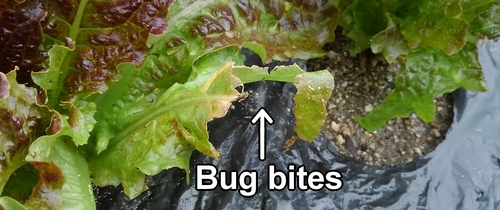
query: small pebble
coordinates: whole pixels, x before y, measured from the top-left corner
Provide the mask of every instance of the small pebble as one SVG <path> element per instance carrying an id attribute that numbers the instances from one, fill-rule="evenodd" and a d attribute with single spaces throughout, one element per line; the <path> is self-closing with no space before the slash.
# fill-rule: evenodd
<path id="1" fill-rule="evenodd" d="M 330 59 L 334 59 L 339 56 L 338 55 L 336 52 L 332 51 L 328 51 L 328 54 L 327 54 Z"/>
<path id="2" fill-rule="evenodd" d="M 422 154 L 421 150 L 417 147 L 413 148 L 415 152 L 419 155 L 423 155 Z"/>
<path id="3" fill-rule="evenodd" d="M 373 110 L 373 106 L 370 104 L 369 104 L 365 106 L 365 111 L 367 112 L 371 112 Z"/>
<path id="4" fill-rule="evenodd" d="M 441 136 L 438 130 L 436 129 L 431 129 L 430 132 L 431 135 L 435 137 L 440 137 Z"/>
<path id="5" fill-rule="evenodd" d="M 341 87 L 345 88 L 346 86 L 347 88 L 348 83 L 349 82 L 345 81 L 341 84 Z"/>
<path id="6" fill-rule="evenodd" d="M 387 75 L 387 77 L 386 77 L 388 82 L 393 82 L 393 78 L 392 75 Z"/>
<path id="7" fill-rule="evenodd" d="M 345 142 L 344 137 L 343 139 L 342 135 L 337 135 L 336 138 L 337 142 L 335 143 L 338 145 L 343 145 Z"/>
<path id="8" fill-rule="evenodd" d="M 331 124 L 331 128 L 336 132 L 338 132 L 340 130 L 340 126 L 334 121 L 332 121 Z"/>
<path id="9" fill-rule="evenodd" d="M 430 137 L 429 137 L 425 140 L 429 143 L 433 143 L 434 141 L 434 139 Z"/>
<path id="10" fill-rule="evenodd" d="M 344 135 L 351 136 L 351 133 L 347 127 L 342 127 L 342 131 L 341 131 Z"/>

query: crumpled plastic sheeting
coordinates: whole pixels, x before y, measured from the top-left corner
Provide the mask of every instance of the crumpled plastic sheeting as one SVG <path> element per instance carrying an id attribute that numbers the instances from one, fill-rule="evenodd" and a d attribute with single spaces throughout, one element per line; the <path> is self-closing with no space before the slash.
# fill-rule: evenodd
<path id="1" fill-rule="evenodd" d="M 317 138 L 313 143 L 298 140 L 288 151 L 282 148 L 283 144 L 294 134 L 293 97 L 296 90 L 293 85 L 273 82 L 260 82 L 247 85 L 245 89 L 250 91 L 250 97 L 241 103 L 235 103 L 233 109 L 223 118 L 215 120 L 209 124 L 210 140 L 221 153 L 219 162 L 195 152 L 191 159 L 191 183 L 186 185 L 184 171 L 177 169 L 166 170 L 156 176 L 146 178 L 149 189 L 134 200 L 129 200 L 123 193 L 121 187 L 96 188 L 95 192 L 99 209 L 298 209 L 464 209 L 500 209 L 500 43 L 488 41 L 483 48 L 479 48 L 481 62 L 489 91 L 484 93 L 468 92 L 460 89 L 453 94 L 455 103 L 455 115 L 453 125 L 444 142 L 439 145 L 435 151 L 421 158 L 400 166 L 388 167 L 368 166 L 338 154 L 333 144 L 321 134 Z M 308 171 L 317 170 L 323 171 L 336 170 L 342 172 L 344 185 L 340 190 L 300 191 L 271 191 L 267 190 L 267 164 L 275 164 L 278 170 L 287 171 L 287 164 L 304 165 Z M 257 170 L 259 175 L 259 185 L 257 194 L 250 198 L 243 197 L 236 191 L 225 191 L 218 189 L 211 191 L 196 191 L 194 185 L 196 180 L 194 168 L 196 164 L 213 164 L 220 170 L 232 171 Z M 266 126 L 267 153 L 265 161 L 260 161 L 258 155 L 258 125 L 251 125 L 250 120 L 260 107 L 265 107 L 276 122 Z"/>

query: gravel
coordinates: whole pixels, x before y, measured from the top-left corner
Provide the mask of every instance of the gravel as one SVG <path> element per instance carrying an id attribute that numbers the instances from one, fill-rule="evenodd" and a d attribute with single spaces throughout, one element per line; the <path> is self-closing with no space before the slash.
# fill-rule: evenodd
<path id="1" fill-rule="evenodd" d="M 317 70 L 328 69 L 335 78 L 335 88 L 327 106 L 328 115 L 321 132 L 335 144 L 340 153 L 370 165 L 395 165 L 405 163 L 433 151 L 438 144 L 443 141 L 451 125 L 453 117 L 453 101 L 451 95 L 446 94 L 439 98 L 435 99 L 436 105 L 436 116 L 434 121 L 430 123 L 425 123 L 414 114 L 407 118 L 399 118 L 391 120 L 383 127 L 372 133 L 366 131 L 356 122 L 356 116 L 365 116 L 382 102 L 394 87 L 394 79 L 400 67 L 397 63 L 389 64 L 380 56 L 374 55 L 369 51 L 365 51 L 354 57 L 341 48 L 347 43 L 346 38 L 337 32 L 337 38 L 333 43 L 327 44 L 324 48 L 328 53 L 325 57 L 308 61 L 308 70 Z"/>

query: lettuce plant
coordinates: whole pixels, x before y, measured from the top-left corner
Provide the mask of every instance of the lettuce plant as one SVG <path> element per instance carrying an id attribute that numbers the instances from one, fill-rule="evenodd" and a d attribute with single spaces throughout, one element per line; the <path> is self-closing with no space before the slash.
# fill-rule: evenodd
<path id="1" fill-rule="evenodd" d="M 392 118 L 399 117 L 408 117 L 413 111 L 425 122 L 433 121 L 435 114 L 435 105 L 433 99 L 462 87 L 469 90 L 478 91 L 485 91 L 481 68 L 477 55 L 476 44 L 480 38 L 494 39 L 500 37 L 500 2 L 496 0 L 434 0 L 412 1 L 378 0 L 329 0 L 332 4 L 338 7 L 342 14 L 338 24 L 343 27 L 343 33 L 352 40 L 345 48 L 353 55 L 369 48 L 375 53 L 381 53 L 389 63 L 397 60 L 403 65 L 395 79 L 395 88 L 380 105 L 365 117 L 357 117 L 358 123 L 368 131 L 375 131 Z"/>
<path id="2" fill-rule="evenodd" d="M 0 7 L 1 29 L 0 37 L 2 72 L 0 76 L 0 139 L 2 146 L 0 153 L 0 206 L 10 209 L 40 208 L 57 209 L 63 208 L 88 209 L 95 208 L 91 185 L 104 186 L 122 184 L 125 193 L 133 199 L 147 188 L 144 181 L 146 175 L 154 175 L 165 169 L 176 167 L 189 170 L 189 159 L 194 149 L 217 160 L 220 154 L 208 140 L 207 123 L 226 114 L 232 102 L 244 100 L 247 94 L 242 87 L 246 83 L 267 80 L 295 83 L 297 88 L 295 114 L 297 119 L 296 133 L 301 139 L 312 141 L 317 134 L 326 115 L 325 103 L 333 90 L 333 78 L 328 71 L 305 72 L 295 65 L 272 68 L 244 67 L 240 47 L 252 49 L 266 62 L 294 57 L 306 59 L 325 55 L 321 47 L 335 38 L 331 30 L 337 26 L 338 10 L 325 2 L 306 1 L 302 2 L 274 1 L 270 2 L 186 1 L 157 0 L 149 1 L 41 1 L 10 1 Z"/>
<path id="3" fill-rule="evenodd" d="M 0 144 L 0 206 L 7 209 L 59 208 L 95 209 L 91 183 L 99 186 L 122 185 L 126 194 L 133 199 L 148 187 L 144 183 L 145 177 L 173 167 L 182 168 L 188 172 L 191 153 L 196 150 L 215 159 L 219 159 L 219 152 L 209 143 L 207 123 L 226 114 L 232 102 L 245 100 L 244 84 L 264 80 L 293 82 L 298 89 L 295 98 L 296 136 L 304 140 L 312 141 L 318 133 L 327 113 L 325 107 L 335 84 L 328 71 L 305 72 L 296 65 L 272 68 L 244 67 L 241 54 L 241 47 L 252 49 L 265 62 L 293 57 L 307 59 L 323 56 L 322 45 L 334 40 L 334 30 L 339 22 L 352 42 L 347 48 L 354 54 L 367 48 L 383 53 L 388 61 L 400 60 L 404 66 L 396 81 L 396 89 L 379 108 L 375 109 L 368 117 L 359 119 L 360 124 L 373 131 L 393 117 L 404 116 L 414 111 L 425 120 L 432 120 L 434 114 L 432 98 L 460 87 L 476 90 L 484 90 L 474 44 L 479 37 L 498 37 L 499 1 L 427 1 L 403 4 L 397 1 L 290 1 L 286 0 L 248 1 L 207 0 L 91 1 L 6 0 L 0 7 Z"/>

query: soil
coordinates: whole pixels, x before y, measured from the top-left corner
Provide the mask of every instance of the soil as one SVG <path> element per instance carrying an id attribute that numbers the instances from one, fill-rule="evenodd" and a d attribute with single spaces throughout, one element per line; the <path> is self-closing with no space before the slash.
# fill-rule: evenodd
<path id="1" fill-rule="evenodd" d="M 432 151 L 444 140 L 453 120 L 453 100 L 451 95 L 447 94 L 435 99 L 436 107 L 436 115 L 434 121 L 430 123 L 425 123 L 414 114 L 407 118 L 398 118 L 390 120 L 385 126 L 372 133 L 366 131 L 356 122 L 356 116 L 365 116 L 374 108 L 381 104 L 394 87 L 394 78 L 400 68 L 399 63 L 388 64 L 382 56 L 372 54 L 370 50 L 363 52 L 354 57 L 342 48 L 349 41 L 337 30 L 337 39 L 333 42 L 328 44 L 323 48 L 329 53 L 324 58 L 310 60 L 307 65 L 309 71 L 328 69 L 335 78 L 335 86 L 332 96 L 327 105 L 328 115 L 321 132 L 335 144 L 340 153 L 370 165 L 395 165 L 409 162 Z"/>

